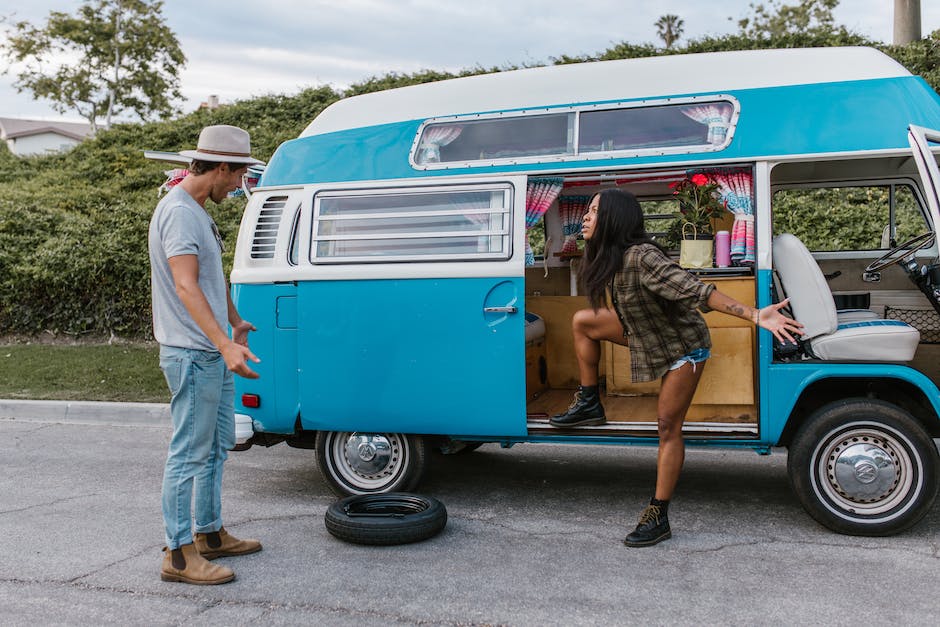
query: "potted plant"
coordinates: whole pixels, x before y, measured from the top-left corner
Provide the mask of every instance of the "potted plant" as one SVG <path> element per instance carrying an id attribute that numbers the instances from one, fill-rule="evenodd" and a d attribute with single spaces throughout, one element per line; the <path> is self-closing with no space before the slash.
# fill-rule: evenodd
<path id="1" fill-rule="evenodd" d="M 679 232 L 680 266 L 692 268 L 712 267 L 712 241 L 714 233 L 714 222 L 727 210 L 726 202 L 721 199 L 718 183 L 706 175 L 701 173 L 697 173 L 670 185 L 678 201 L 680 214 L 677 218 L 675 228 Z"/>

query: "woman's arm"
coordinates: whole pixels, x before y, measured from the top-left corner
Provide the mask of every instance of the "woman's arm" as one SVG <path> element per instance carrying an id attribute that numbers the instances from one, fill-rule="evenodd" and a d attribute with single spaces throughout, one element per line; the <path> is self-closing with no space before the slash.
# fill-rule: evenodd
<path id="1" fill-rule="evenodd" d="M 716 289 L 712 291 L 708 298 L 707 304 L 711 309 L 751 321 L 757 325 L 772 332 L 779 341 L 795 342 L 793 335 L 799 335 L 804 325 L 782 314 L 779 310 L 787 305 L 789 298 L 777 304 L 772 304 L 760 309 L 741 303 Z"/>

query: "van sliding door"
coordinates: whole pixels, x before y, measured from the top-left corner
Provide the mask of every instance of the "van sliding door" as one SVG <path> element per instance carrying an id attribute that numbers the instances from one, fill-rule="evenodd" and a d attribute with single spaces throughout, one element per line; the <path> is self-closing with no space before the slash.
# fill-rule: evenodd
<path id="1" fill-rule="evenodd" d="M 524 226 L 526 178 L 502 177 L 498 179 L 474 178 L 471 182 L 444 179 L 391 186 L 321 189 L 313 193 L 313 215 L 303 280 L 298 282 L 301 412 L 304 429 L 460 435 L 525 435 L 524 298 Z"/>

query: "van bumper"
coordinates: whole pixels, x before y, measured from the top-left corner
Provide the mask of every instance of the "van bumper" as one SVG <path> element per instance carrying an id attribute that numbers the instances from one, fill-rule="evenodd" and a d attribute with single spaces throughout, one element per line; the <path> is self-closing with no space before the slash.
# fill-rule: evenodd
<path id="1" fill-rule="evenodd" d="M 253 425 L 251 417 L 245 414 L 235 413 L 235 429 L 236 445 L 234 450 L 245 450 L 252 445 L 248 443 L 254 434 Z"/>

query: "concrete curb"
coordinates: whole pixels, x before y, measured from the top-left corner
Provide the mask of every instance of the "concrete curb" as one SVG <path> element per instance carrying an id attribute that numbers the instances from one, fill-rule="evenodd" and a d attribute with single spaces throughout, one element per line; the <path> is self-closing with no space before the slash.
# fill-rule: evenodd
<path id="1" fill-rule="evenodd" d="M 171 423 L 169 404 L 153 403 L 133 403 L 78 401 L 4 400 L 0 400 L 0 419 L 37 422 L 55 422 L 79 424 L 101 424 L 155 426 L 167 426 Z"/>

